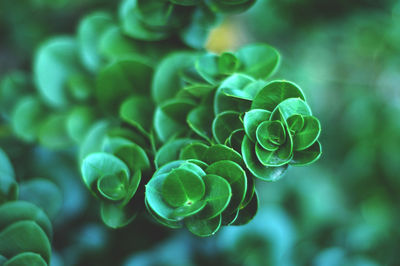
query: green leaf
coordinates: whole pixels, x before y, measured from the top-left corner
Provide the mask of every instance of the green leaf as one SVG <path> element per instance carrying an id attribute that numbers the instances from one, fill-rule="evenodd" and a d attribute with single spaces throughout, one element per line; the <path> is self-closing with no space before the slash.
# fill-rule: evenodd
<path id="1" fill-rule="evenodd" d="M 255 97 L 252 104 L 251 109 L 263 109 L 273 111 L 278 104 L 285 100 L 289 98 L 299 98 L 305 101 L 305 97 L 301 89 L 295 84 L 291 82 L 282 80 L 276 80 L 269 83 L 262 89 L 258 93 Z"/>
<path id="2" fill-rule="evenodd" d="M 108 27 L 106 31 L 99 36 L 98 47 L 98 52 L 103 56 L 110 61 L 120 58 L 131 56 L 134 56 L 140 58 L 144 58 L 142 59 L 148 58 L 148 55 L 143 55 L 138 44 L 133 40 L 122 33 L 120 27 L 116 25 L 111 25 L 113 26 Z"/>
<path id="3" fill-rule="evenodd" d="M 152 119 L 154 111 L 154 104 L 151 99 L 147 96 L 131 96 L 131 97 L 123 101 L 120 107 L 119 112 L 121 119 L 136 128 L 142 133 L 147 134 L 150 130 L 153 123 Z"/>
<path id="4" fill-rule="evenodd" d="M 291 134 L 292 136 L 294 135 L 302 129 L 304 125 L 304 117 L 301 115 L 300 115 L 297 114 L 292 116 L 287 119 L 288 130 Z"/>
<path id="5" fill-rule="evenodd" d="M 180 135 L 186 130 L 187 130 L 187 126 L 180 123 L 174 120 L 165 114 L 161 109 L 162 108 L 157 108 L 155 113 L 154 122 L 154 128 L 157 135 L 162 142 L 167 142 L 167 141 L 176 137 Z"/>
<path id="6" fill-rule="evenodd" d="M 212 137 L 211 127 L 212 127 L 213 116 L 213 112 L 211 108 L 207 106 L 200 106 L 190 111 L 190 112 L 187 117 L 187 122 L 189 126 L 195 133 L 209 141 Z"/>
<path id="7" fill-rule="evenodd" d="M 265 79 L 272 75 L 276 70 L 280 62 L 280 56 L 277 50 L 269 45 L 263 44 L 252 44 L 243 47 L 236 52 L 237 57 L 241 63 L 240 71 L 253 77 L 257 79 Z"/>
<path id="8" fill-rule="evenodd" d="M 177 229 L 182 228 L 182 223 L 179 221 L 174 221 L 165 219 L 155 213 L 155 211 L 151 209 L 151 208 L 147 202 L 147 200 L 145 200 L 145 205 L 147 210 L 156 222 L 160 223 L 160 224 L 173 229 Z"/>
<path id="9" fill-rule="evenodd" d="M 103 145 L 103 141 L 109 129 L 109 123 L 106 121 L 99 121 L 93 125 L 89 130 L 80 146 L 79 157 L 80 162 L 87 156 L 92 153 L 102 151 Z"/>
<path id="10" fill-rule="evenodd" d="M 102 108 L 111 113 L 117 113 L 119 110 L 119 106 L 125 98 L 133 95 L 131 94 L 140 95 L 147 95 L 152 75 L 152 69 L 147 62 L 144 61 L 137 58 L 123 58 L 114 61 L 100 70 L 96 80 L 96 98 Z"/>
<path id="11" fill-rule="evenodd" d="M 221 225 L 221 217 L 220 215 L 210 219 L 199 219 L 195 217 L 190 217 L 186 219 L 185 220 L 185 224 L 189 231 L 196 235 L 201 237 L 205 237 L 213 235 L 218 231 Z"/>
<path id="12" fill-rule="evenodd" d="M 202 199 L 205 193 L 205 186 L 204 182 L 201 177 L 197 175 L 194 172 L 179 168 L 171 171 L 166 177 L 163 183 L 162 188 L 163 199 L 170 205 L 174 207 L 180 207 L 186 205 L 191 205 L 196 202 Z"/>
<path id="13" fill-rule="evenodd" d="M 90 128 L 94 122 L 95 118 L 95 114 L 94 114 L 92 109 L 86 106 L 77 106 L 72 109 L 69 113 L 66 121 L 66 125 L 68 136 L 77 143 L 81 143 L 90 129 Z"/>
<path id="14" fill-rule="evenodd" d="M 100 177 L 97 181 L 97 188 L 101 195 L 105 196 L 104 197 L 113 201 L 118 201 L 123 199 L 126 195 L 127 194 L 128 178 L 124 172 L 118 172 L 120 173 L 108 175 L 106 174 Z"/>
<path id="15" fill-rule="evenodd" d="M 255 109 L 249 111 L 245 113 L 243 120 L 244 129 L 246 133 L 246 134 L 250 139 L 253 143 L 257 141 L 257 139 L 256 135 L 257 129 L 262 122 L 267 121 L 268 121 L 271 114 L 269 111 L 260 109 Z"/>
<path id="16" fill-rule="evenodd" d="M 4 202 L 16 200 L 18 197 L 18 185 L 15 179 L 15 174 L 12 166 L 7 156 L 1 148 L 0 149 L 0 204 L 3 204 Z"/>
<path id="17" fill-rule="evenodd" d="M 259 161 L 256 155 L 255 150 L 255 145 L 246 135 L 243 140 L 242 147 L 242 153 L 243 159 L 249 171 L 256 177 L 262 180 L 267 181 L 276 181 L 280 179 L 288 168 L 287 164 L 277 167 L 270 167 L 262 165 Z"/>
<path id="18" fill-rule="evenodd" d="M 67 122 L 68 116 L 65 114 L 59 114 L 55 113 L 51 115 L 45 119 L 40 129 L 38 137 L 41 145 L 48 148 L 53 149 L 62 149 L 67 147 L 71 145 L 72 141 L 68 135 L 67 126 Z"/>
<path id="19" fill-rule="evenodd" d="M 194 100 L 186 98 L 175 98 L 167 100 L 160 106 L 164 114 L 168 115 L 171 118 L 181 123 L 185 123 L 188 115 L 191 110 L 196 107 L 196 103 Z"/>
<path id="20" fill-rule="evenodd" d="M 41 255 L 44 260 L 49 263 L 51 252 L 51 248 L 49 240 L 45 233 L 40 226 L 33 221 L 18 221 L 7 227 L 0 233 L 0 254 L 6 257 L 12 257 L 24 252 L 33 252 Z"/>
<path id="21" fill-rule="evenodd" d="M 155 156 L 155 164 L 157 168 L 158 168 L 168 163 L 176 160 L 179 159 L 180 154 L 182 149 L 187 145 L 195 141 L 196 140 L 190 139 L 178 139 L 167 143 L 160 148 L 157 152 Z"/>
<path id="22" fill-rule="evenodd" d="M 321 125 L 317 118 L 313 116 L 308 116 L 304 117 L 304 125 L 300 131 L 295 134 L 293 140 L 294 146 L 294 150 L 301 151 L 299 150 L 304 150 L 311 146 L 318 138 L 320 134 L 321 130 Z"/>
<path id="23" fill-rule="evenodd" d="M 275 167 L 282 166 L 290 162 L 290 161 L 292 157 L 292 143 L 291 139 L 287 139 L 289 140 L 282 146 L 277 149 L 278 150 L 271 151 L 264 149 L 258 142 L 255 147 L 255 151 L 257 158 L 264 166 L 268 166 Z"/>
<path id="24" fill-rule="evenodd" d="M 44 259 L 38 254 L 31 252 L 24 252 L 13 257 L 7 261 L 4 265 L 5 266 L 46 266 L 48 265 Z"/>
<path id="25" fill-rule="evenodd" d="M 257 142 L 265 149 L 270 150 L 271 146 L 273 147 L 274 145 L 278 146 L 284 144 L 286 140 L 286 132 L 283 124 L 279 121 L 264 121 L 257 127 L 256 134 Z"/>
<path id="26" fill-rule="evenodd" d="M 84 159 L 82 163 L 81 169 L 83 180 L 89 189 L 95 190 L 94 186 L 96 185 L 97 180 L 101 178 L 106 175 L 119 175 L 122 171 L 128 178 L 130 171 L 126 164 L 121 160 L 115 156 L 111 154 L 100 152 L 91 154 Z"/>
<path id="27" fill-rule="evenodd" d="M 122 137 L 109 137 L 105 139 L 103 149 L 105 151 L 113 154 L 124 162 L 132 172 L 140 170 L 148 170 L 150 167 L 150 162 L 145 151 L 140 146 L 129 140 Z"/>
<path id="28" fill-rule="evenodd" d="M 296 115 L 311 116 L 312 114 L 311 110 L 307 103 L 301 99 L 299 98 L 289 98 L 278 104 L 278 105 L 274 110 L 271 115 L 271 120 L 281 120 L 281 118 L 285 120 L 285 121 L 290 117 L 294 115 Z"/>
<path id="29" fill-rule="evenodd" d="M 213 12 L 208 8 L 195 8 L 190 20 L 184 28 L 180 30 L 180 36 L 184 43 L 191 47 L 199 50 L 204 48 L 208 40 L 209 33 L 212 29 L 214 27 L 219 24 L 222 18 L 221 14 Z"/>
<path id="30" fill-rule="evenodd" d="M 200 76 L 206 81 L 211 84 L 215 85 L 222 77 L 219 71 L 219 59 L 218 55 L 208 53 L 201 56 L 196 60 L 195 64 L 195 68 Z"/>
<path id="31" fill-rule="evenodd" d="M 205 206 L 196 216 L 197 218 L 202 219 L 210 219 L 215 217 L 221 214 L 227 207 L 230 201 L 232 196 L 232 192 L 230 184 L 226 179 L 220 176 L 212 174 L 206 174 L 203 178 L 205 185 L 205 195 L 204 200 L 207 202 Z"/>
<path id="32" fill-rule="evenodd" d="M 244 199 L 246 193 L 247 187 L 247 181 L 246 175 L 243 169 L 237 163 L 230 161 L 226 160 L 222 160 L 214 163 L 209 166 L 206 170 L 206 174 L 212 174 L 217 175 L 224 178 L 225 180 L 229 182 L 231 189 L 232 193 L 232 197 L 229 204 L 224 213 L 224 214 L 232 214 L 235 210 L 239 208 Z"/>
<path id="33" fill-rule="evenodd" d="M 240 66 L 240 62 L 236 56 L 236 55 L 230 52 L 224 52 L 219 56 L 218 63 L 218 69 L 220 73 L 227 75 L 229 75 L 237 71 Z"/>
<path id="34" fill-rule="evenodd" d="M 209 146 L 200 142 L 193 142 L 187 145 L 183 148 L 181 150 L 179 158 L 180 160 L 195 159 L 202 161 L 204 160 L 204 156 L 209 147 Z"/>
<path id="35" fill-rule="evenodd" d="M 257 213 L 259 204 L 258 196 L 256 190 L 253 195 L 252 199 L 244 208 L 239 211 L 238 216 L 232 224 L 233 225 L 244 225 L 248 223 L 254 218 Z"/>
<path id="36" fill-rule="evenodd" d="M 236 163 L 240 165 L 241 166 L 243 166 L 243 161 L 240 154 L 234 150 L 224 145 L 220 144 L 215 144 L 217 145 L 212 145 L 207 151 L 204 156 L 205 162 L 210 165 L 213 163 L 224 160 L 228 160 Z"/>
<path id="37" fill-rule="evenodd" d="M 163 183 L 168 174 L 162 173 L 157 174 L 157 171 L 155 175 L 154 175 L 146 186 L 146 191 L 145 193 L 147 202 L 150 208 L 158 215 L 166 220 L 177 221 L 184 219 L 184 218 L 197 213 L 206 206 L 206 201 L 198 201 L 190 205 L 185 205 L 179 208 L 174 208 L 169 205 L 165 202 L 163 198 L 162 189 Z"/>
<path id="38" fill-rule="evenodd" d="M 135 202 L 135 199 L 138 200 L 138 199 L 134 198 L 131 204 L 126 206 L 113 203 L 106 202 L 102 202 L 100 211 L 102 220 L 108 227 L 114 228 L 120 228 L 125 226 L 132 222 L 135 219 L 139 212 L 141 204 L 138 204 L 141 202 Z"/>
<path id="39" fill-rule="evenodd" d="M 20 183 L 20 197 L 19 199 L 33 203 L 41 208 L 47 215 L 50 219 L 54 219 L 62 208 L 63 202 L 62 192 L 58 186 L 52 182 L 46 179 L 37 178 L 32 180 L 27 181 Z"/>
<path id="40" fill-rule="evenodd" d="M 0 206 L 0 231 L 2 231 L 10 225 L 20 221 L 32 221 L 39 226 L 45 233 L 49 239 L 52 238 L 52 228 L 51 223 L 45 212 L 35 205 L 29 202 L 23 201 L 13 201 L 4 204 Z"/>
<path id="41" fill-rule="evenodd" d="M 122 31 L 127 35 L 136 39 L 145 40 L 151 41 L 160 40 L 166 37 L 168 32 L 164 31 L 152 31 L 146 27 L 140 19 L 140 17 L 137 5 L 138 0 L 125 0 L 121 2 L 119 10 L 119 18 L 121 22 Z M 161 14 L 164 11 L 161 9 Z"/>
<path id="42" fill-rule="evenodd" d="M 47 103 L 54 107 L 63 107 L 67 105 L 69 101 L 66 91 L 66 84 L 70 76 L 76 73 L 80 73 L 82 71 L 79 63 L 78 46 L 74 38 L 68 37 L 57 37 L 49 40 L 40 46 L 34 59 L 34 65 L 33 67 L 35 83 L 40 94 Z"/>
<path id="43" fill-rule="evenodd" d="M 43 118 L 45 115 L 44 107 L 38 99 L 31 96 L 26 96 L 19 101 L 16 106 L 12 113 L 12 119 L 11 121 L 13 130 L 16 135 L 23 140 L 27 142 L 31 142 L 35 141 L 39 133 Z"/>
<path id="44" fill-rule="evenodd" d="M 78 27 L 77 37 L 79 42 L 80 50 L 80 55 L 85 66 L 92 72 L 96 72 L 99 68 L 103 62 L 103 61 L 99 53 L 99 44 L 102 36 L 113 24 L 112 18 L 110 14 L 103 12 L 95 12 L 84 17 L 81 21 Z"/>
<path id="45" fill-rule="evenodd" d="M 240 115 L 238 112 L 230 111 L 224 111 L 226 112 L 219 113 L 215 118 L 212 125 L 212 129 L 213 135 L 217 142 L 217 143 L 224 144 L 226 141 L 231 135 L 233 131 L 243 128 L 243 124 L 241 120 L 240 119 Z"/>
<path id="46" fill-rule="evenodd" d="M 298 166 L 307 165 L 312 163 L 319 159 L 322 153 L 322 149 L 321 145 L 319 141 L 315 141 L 313 145 L 312 145 L 308 148 L 304 150 L 294 152 L 293 157 L 290 163 L 291 165 Z"/>
<path id="47" fill-rule="evenodd" d="M 249 108 L 253 97 L 252 90 L 247 91 L 248 85 L 254 82 L 254 80 L 252 77 L 241 74 L 233 74 L 223 81 L 217 90 L 214 99 L 214 109 L 215 115 L 224 111 L 234 111 L 241 112 L 246 111 L 243 109 Z"/>
<path id="48" fill-rule="evenodd" d="M 245 131 L 242 129 L 237 129 L 232 132 L 227 140 L 226 139 L 225 145 L 226 145 L 233 148 L 235 151 L 240 152 L 241 152 L 241 149 L 242 141 L 245 135 Z"/>
<path id="49" fill-rule="evenodd" d="M 182 87 L 180 75 L 183 69 L 193 65 L 194 61 L 197 57 L 195 53 L 185 52 L 181 52 L 179 53 L 174 53 L 170 55 L 163 59 L 156 69 L 153 77 L 152 90 L 152 94 L 153 98 L 157 104 L 161 104 L 168 99 L 173 98 Z"/>

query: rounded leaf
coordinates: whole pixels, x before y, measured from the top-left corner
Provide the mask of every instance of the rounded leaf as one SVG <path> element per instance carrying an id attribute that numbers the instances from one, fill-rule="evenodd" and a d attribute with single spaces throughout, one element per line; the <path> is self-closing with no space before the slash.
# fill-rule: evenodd
<path id="1" fill-rule="evenodd" d="M 191 171 L 180 168 L 171 171 L 166 177 L 163 183 L 162 188 L 163 199 L 170 205 L 174 207 L 180 207 L 184 205 L 191 205 L 196 202 L 202 199 L 205 193 L 205 186 L 204 182 L 200 176 Z"/>
<path id="2" fill-rule="evenodd" d="M 245 197 L 247 188 L 247 181 L 246 175 L 243 169 L 236 163 L 231 161 L 224 160 L 213 163 L 206 170 L 206 174 L 212 174 L 217 175 L 225 179 L 229 184 L 231 188 L 232 193 L 232 197 L 229 204 L 224 213 L 225 214 L 230 214 L 237 210 L 243 201 Z"/>
<path id="3" fill-rule="evenodd" d="M 256 142 L 257 140 L 256 134 L 258 126 L 263 122 L 269 120 L 271 113 L 270 111 L 259 109 L 255 109 L 249 111 L 245 113 L 243 120 L 244 129 L 246 133 L 246 134 L 251 141 Z"/>
<path id="4" fill-rule="evenodd" d="M 220 176 L 211 174 L 206 174 L 203 178 L 205 185 L 205 194 L 204 199 L 206 203 L 205 207 L 196 215 L 197 218 L 202 219 L 210 219 L 215 217 L 222 213 L 227 207 L 230 201 L 232 196 L 232 192 L 230 184 L 226 179 Z"/>
<path id="5" fill-rule="evenodd" d="M 89 189 L 94 190 L 95 188 L 94 186 L 98 179 L 99 179 L 106 175 L 120 175 L 121 171 L 128 177 L 130 172 L 126 164 L 121 160 L 115 156 L 107 153 L 100 152 L 91 154 L 84 159 L 82 163 L 81 170 L 83 179 L 85 183 Z"/>
<path id="6" fill-rule="evenodd" d="M 280 179 L 288 168 L 287 164 L 277 167 L 271 167 L 265 166 L 260 163 L 255 152 L 255 144 L 246 136 L 245 136 L 242 143 L 242 153 L 243 159 L 249 171 L 256 177 L 262 180 L 267 181 L 276 181 Z"/>
<path id="7" fill-rule="evenodd" d="M 318 138 L 320 134 L 321 130 L 321 125 L 318 119 L 313 116 L 308 116 L 304 117 L 304 124 L 302 128 L 295 134 L 293 140 L 294 146 L 294 150 L 301 151 L 299 150 L 304 150 L 311 146 Z"/>
<path id="8" fill-rule="evenodd" d="M 219 215 L 215 217 L 210 219 L 199 219 L 196 217 L 190 217 L 186 219 L 185 220 L 185 225 L 188 229 L 191 232 L 196 235 L 201 237 L 205 237 L 213 235 L 218 231 L 221 225 L 221 215 Z"/>
<path id="9" fill-rule="evenodd" d="M 254 109 L 263 109 L 273 111 L 277 105 L 286 99 L 291 98 L 299 98 L 305 100 L 304 94 L 300 88 L 295 84 L 289 81 L 281 80 L 276 80 L 270 82 L 263 88 L 258 92 L 253 101 L 251 108 Z"/>

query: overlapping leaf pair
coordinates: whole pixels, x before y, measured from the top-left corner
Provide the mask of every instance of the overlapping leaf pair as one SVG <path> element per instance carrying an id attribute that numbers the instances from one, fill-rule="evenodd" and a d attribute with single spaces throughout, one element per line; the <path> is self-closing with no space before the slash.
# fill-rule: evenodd
<path id="1" fill-rule="evenodd" d="M 237 152 L 223 145 L 215 145 L 209 146 L 197 141 L 189 139 L 181 139 L 169 143 L 161 149 L 156 159 L 157 163 L 169 161 L 157 170 L 151 180 L 146 186 L 146 206 L 148 210 L 157 221 L 171 228 L 179 228 L 183 224 L 193 233 L 200 236 L 208 236 L 217 232 L 221 225 L 238 225 L 247 223 L 256 213 L 258 202 L 252 178 L 247 178 L 242 158 Z M 178 159 L 166 150 L 179 152 Z"/>

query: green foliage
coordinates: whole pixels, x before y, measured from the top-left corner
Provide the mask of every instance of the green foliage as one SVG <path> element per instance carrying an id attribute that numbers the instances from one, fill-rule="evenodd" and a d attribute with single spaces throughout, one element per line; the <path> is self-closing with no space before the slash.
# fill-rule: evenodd
<path id="1" fill-rule="evenodd" d="M 1 92 L 15 104 L 9 106 L 12 132 L 23 141 L 61 152 L 76 155 L 83 181 L 86 187 L 99 202 L 101 219 L 108 227 L 117 228 L 127 226 L 145 209 L 159 223 L 171 228 L 185 227 L 197 236 L 211 236 L 223 226 L 248 224 L 258 211 L 258 197 L 255 179 L 274 181 L 282 177 L 289 165 L 307 165 L 317 160 L 322 152 L 318 139 L 322 127 L 317 118 L 313 116 L 301 89 L 291 81 L 269 80 L 280 65 L 280 54 L 275 48 L 263 43 L 248 44 L 237 49 L 216 54 L 203 49 L 210 30 L 221 20 L 223 13 L 240 13 L 251 7 L 256 0 L 206 0 L 125 0 L 120 3 L 117 22 L 109 12 L 93 12 L 83 17 L 77 27 L 75 36 L 53 37 L 40 45 L 33 62 L 34 85 L 38 91 L 18 98 L 10 87 L 29 87 L 27 83 L 5 81 Z M 52 218 L 56 217 L 61 205 L 61 196 L 56 186 L 43 179 L 21 182 L 21 198 L 35 203 Z M 6 174 L 1 176 L 1 202 L 16 198 L 18 192 L 13 173 L 4 166 Z M 38 259 L 33 254 L 26 254 L 14 260 L 29 261 Z M 200 50 L 188 50 L 186 45 Z"/>

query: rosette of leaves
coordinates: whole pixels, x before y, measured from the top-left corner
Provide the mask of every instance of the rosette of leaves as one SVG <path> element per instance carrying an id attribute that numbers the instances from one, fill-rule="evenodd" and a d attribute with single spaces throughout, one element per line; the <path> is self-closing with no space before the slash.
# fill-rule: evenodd
<path id="1" fill-rule="evenodd" d="M 81 165 L 81 171 L 84 182 L 94 196 L 101 200 L 101 217 L 104 223 L 113 228 L 123 227 L 131 222 L 140 211 L 143 204 L 141 183 L 146 182 L 143 178 L 147 176 L 150 169 L 150 162 L 145 150 L 140 146 L 128 138 L 123 137 L 123 134 L 117 134 L 103 135 L 98 132 L 93 132 L 95 133 L 90 141 L 98 141 L 102 142 L 101 151 L 90 151 L 84 158 Z"/>
<path id="2" fill-rule="evenodd" d="M 167 162 L 156 171 L 146 187 L 146 207 L 155 220 L 162 224 L 171 228 L 179 228 L 184 225 L 193 233 L 199 236 L 208 236 L 216 233 L 222 225 L 239 225 L 247 223 L 253 218 L 257 211 L 258 201 L 252 177 L 247 175 L 240 154 L 224 145 L 214 145 L 210 146 L 188 139 L 180 139 L 171 142 L 162 147 L 156 155 L 156 163 Z"/>
<path id="3" fill-rule="evenodd" d="M 318 139 L 321 129 L 321 125 L 317 118 L 313 116 L 310 108 L 305 101 L 305 96 L 299 87 L 293 83 L 286 81 L 273 81 L 269 83 L 256 94 L 252 102 L 251 109 L 244 114 L 243 123 L 245 134 L 241 147 L 242 156 L 247 167 L 253 175 L 263 180 L 272 181 L 279 179 L 290 164 L 296 166 L 311 164 L 321 156 L 321 146 Z"/>
<path id="4" fill-rule="evenodd" d="M 246 76 L 251 82 L 255 79 L 265 79 L 272 75 L 279 64 L 280 58 L 279 54 L 273 47 L 262 44 L 254 44 L 243 47 L 235 52 L 226 52 L 219 55 L 208 53 L 198 53 L 182 52 L 173 54 L 167 57 L 160 63 L 155 72 L 152 85 L 152 96 L 158 107 L 155 114 L 154 123 L 154 128 L 157 135 L 162 142 L 174 137 L 190 134 L 190 130 L 210 142 L 212 135 L 211 128 L 215 110 L 221 109 L 213 103 L 222 94 L 228 94 L 237 93 L 236 87 L 244 82 L 238 81 L 235 87 L 230 86 L 228 90 L 217 89 L 233 76 L 240 75 Z M 233 94 L 237 98 L 246 96 Z M 254 87 L 248 89 L 254 92 Z"/>
<path id="5" fill-rule="evenodd" d="M 49 265 L 50 261 L 51 249 L 50 241 L 52 237 L 52 227 L 49 219 L 43 211 L 34 204 L 24 201 L 10 201 L 0 206 L 0 264 L 6 266 L 14 266 Z"/>

